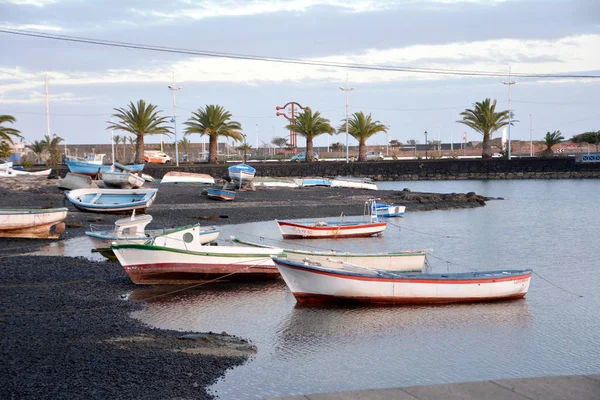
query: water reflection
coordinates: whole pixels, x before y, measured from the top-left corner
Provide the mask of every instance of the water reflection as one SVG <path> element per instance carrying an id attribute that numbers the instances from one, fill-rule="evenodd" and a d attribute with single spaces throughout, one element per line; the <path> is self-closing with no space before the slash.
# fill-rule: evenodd
<path id="1" fill-rule="evenodd" d="M 46 245 L 42 246 L 37 250 L 26 255 L 58 256 L 83 257 L 95 261 L 106 261 L 106 258 L 99 253 L 93 253 L 92 250 L 94 247 L 90 239 L 86 236 L 81 236 L 68 239 L 56 241 Z"/>

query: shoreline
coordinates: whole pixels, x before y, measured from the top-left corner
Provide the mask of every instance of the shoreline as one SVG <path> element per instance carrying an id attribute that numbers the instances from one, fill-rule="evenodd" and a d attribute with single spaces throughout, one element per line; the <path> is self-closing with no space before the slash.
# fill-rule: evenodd
<path id="1" fill-rule="evenodd" d="M 57 241 L 53 240 L 3 239 L 0 302 L 0 352 L 5 363 L 0 386 L 0 398 L 180 398 L 213 399 L 206 389 L 229 369 L 246 362 L 256 349 L 245 340 L 224 334 L 201 334 L 195 339 L 182 339 L 182 335 L 194 333 L 151 328 L 132 318 L 131 313 L 143 307 L 146 301 L 129 299 L 128 294 L 133 285 L 118 262 L 97 262 L 82 258 L 21 255 L 29 249 Z M 147 211 L 154 217 L 150 227 L 174 227 L 200 222 L 204 225 L 219 225 L 282 219 L 337 217 L 342 212 L 347 215 L 362 215 L 365 200 L 376 197 L 385 202 L 407 205 L 407 212 L 434 209 L 449 209 L 484 206 L 488 198 L 474 194 L 432 194 L 403 191 L 373 191 L 340 188 L 258 189 L 253 192 L 239 192 L 235 201 L 225 203 L 212 200 L 201 194 L 204 187 L 195 185 L 147 185 L 160 188 L 156 201 Z M 78 212 L 64 198 L 64 194 L 57 188 L 58 180 L 37 186 L 20 179 L 21 190 L 14 191 L 0 185 L 0 207 L 27 208 L 67 206 L 69 211 L 64 239 L 82 236 L 90 223 L 110 224 L 125 215 L 109 215 Z"/>

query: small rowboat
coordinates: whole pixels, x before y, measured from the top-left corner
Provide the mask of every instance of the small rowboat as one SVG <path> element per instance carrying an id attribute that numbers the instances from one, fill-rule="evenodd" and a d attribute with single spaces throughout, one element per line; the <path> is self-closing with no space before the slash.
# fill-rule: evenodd
<path id="1" fill-rule="evenodd" d="M 77 189 L 69 191 L 65 193 L 66 198 L 77 208 L 83 211 L 87 211 L 105 213 L 119 213 L 130 212 L 133 210 L 143 211 L 152 204 L 159 189 L 154 188 L 144 189 L 104 189 L 90 188 L 88 189 Z"/>
<path id="2" fill-rule="evenodd" d="M 314 223 L 281 221 L 276 220 L 283 239 L 330 239 L 353 238 L 368 237 L 380 234 L 386 229 L 387 222 L 338 222 L 333 223 L 325 222 L 318 222 Z"/>
<path id="3" fill-rule="evenodd" d="M 229 167 L 228 169 L 229 177 L 233 180 L 238 182 L 252 180 L 254 177 L 256 170 L 255 168 L 247 164 L 241 163 L 243 164 L 237 164 Z"/>
<path id="4" fill-rule="evenodd" d="M 231 201 L 235 199 L 236 195 L 236 193 L 232 191 L 230 191 L 219 189 L 208 189 L 207 192 L 207 196 L 212 199 L 226 201 Z"/>
<path id="5" fill-rule="evenodd" d="M 395 217 L 403 217 L 405 213 L 406 207 L 404 206 L 398 206 L 380 203 L 376 203 L 374 210 L 378 217 L 384 218 Z"/>
<path id="6" fill-rule="evenodd" d="M 68 208 L 51 208 L 47 209 L 0 209 L 0 237 L 25 238 L 34 238 L 57 239 L 65 230 L 65 225 L 63 221 L 66 217 L 68 212 Z"/>
<path id="7" fill-rule="evenodd" d="M 349 263 L 369 268 L 405 272 L 422 272 L 426 259 L 426 250 L 421 250 L 392 252 L 370 253 L 360 253 L 337 251 L 320 251 L 283 248 L 283 254 L 287 260 L 302 262 L 306 258 L 325 264 L 329 267 L 336 268 L 340 266 L 340 262 Z M 250 242 L 232 236 L 231 238 L 234 245 L 267 248 L 277 248 L 258 243 Z"/>
<path id="8" fill-rule="evenodd" d="M 139 188 L 144 184 L 145 180 L 139 172 L 133 172 L 123 165 L 115 162 L 108 171 L 102 172 L 101 174 L 105 187 L 118 188 L 124 189 L 125 188 Z"/>
<path id="9" fill-rule="evenodd" d="M 524 298 L 528 290 L 533 270 L 501 270 L 481 272 L 422 274 L 406 274 L 366 268 L 346 263 L 340 268 L 330 268 L 321 266 L 318 262 L 309 260 L 302 262 L 293 261 L 282 258 L 274 258 L 275 263 L 287 285 L 299 303 L 311 304 L 334 303 L 339 302 L 396 305 L 419 304 L 434 304 L 495 301 Z"/>
<path id="10" fill-rule="evenodd" d="M 168 183 L 189 183 L 210 184 L 214 184 L 215 182 L 214 178 L 207 174 L 193 173 L 174 171 L 170 171 L 165 174 L 161 180 L 161 184 Z"/>
<path id="11" fill-rule="evenodd" d="M 377 185 L 367 178 L 347 177 L 341 177 L 339 176 L 331 181 L 331 187 L 351 188 L 360 189 L 374 190 L 378 190 Z"/>

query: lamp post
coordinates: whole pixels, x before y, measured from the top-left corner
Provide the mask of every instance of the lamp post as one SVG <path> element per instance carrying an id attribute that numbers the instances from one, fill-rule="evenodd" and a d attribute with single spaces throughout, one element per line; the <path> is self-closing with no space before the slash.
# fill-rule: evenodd
<path id="1" fill-rule="evenodd" d="M 428 145 L 427 136 L 428 134 L 426 130 L 424 133 L 425 138 L 426 154 L 426 161 L 428 158 Z"/>
<path id="2" fill-rule="evenodd" d="M 507 157 L 509 161 L 511 158 L 511 139 L 510 135 L 511 125 L 512 112 L 511 107 L 511 86 L 517 82 L 510 80 L 511 70 L 509 65 L 509 70 L 508 81 L 504 82 L 505 81 L 501 82 L 506 85 L 508 85 L 508 106 L 509 110 L 508 115 L 508 123 L 507 146 Z"/>
<path id="3" fill-rule="evenodd" d="M 173 85 L 169 85 L 168 88 L 172 91 L 173 95 L 173 103 L 174 111 L 172 121 L 174 125 L 175 147 L 175 152 L 176 166 L 179 166 L 179 162 L 178 143 L 176 125 L 176 92 L 182 89 L 181 87 L 177 86 L 175 86 L 173 81 Z"/>
<path id="4" fill-rule="evenodd" d="M 346 86 L 344 87 L 340 87 L 340 91 L 341 90 L 345 92 L 345 98 L 346 102 L 345 106 L 346 120 L 346 152 L 346 163 L 349 163 L 349 143 L 348 122 L 348 92 L 354 90 L 354 88 L 352 88 L 348 87 L 348 76 L 347 74 Z"/>

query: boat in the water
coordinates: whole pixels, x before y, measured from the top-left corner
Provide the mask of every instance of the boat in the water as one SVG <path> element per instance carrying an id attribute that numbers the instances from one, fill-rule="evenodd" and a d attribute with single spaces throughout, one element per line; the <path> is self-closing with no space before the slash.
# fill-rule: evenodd
<path id="1" fill-rule="evenodd" d="M 236 195 L 237 194 L 233 191 L 225 190 L 221 189 L 211 188 L 212 189 L 208 189 L 206 193 L 209 198 L 217 200 L 227 201 L 231 201 L 235 199 Z"/>
<path id="2" fill-rule="evenodd" d="M 135 215 L 135 211 L 132 216 L 115 221 L 114 227 L 110 227 L 93 224 L 90 225 L 90 230 L 85 233 L 91 240 L 97 250 L 102 251 L 110 250 L 111 243 L 119 244 L 134 243 L 142 244 L 157 236 L 173 232 L 175 228 L 168 228 L 148 230 L 145 228 L 152 220 L 152 215 Z M 208 226 L 204 227 L 199 225 L 197 238 L 200 244 L 204 244 L 212 242 L 218 238 L 220 230 L 217 226 Z"/>
<path id="3" fill-rule="evenodd" d="M 228 167 L 228 171 L 230 179 L 239 182 L 245 181 L 249 181 L 253 180 L 256 172 L 255 168 L 245 163 L 241 163 Z"/>
<path id="4" fill-rule="evenodd" d="M 405 272 L 422 272 L 426 261 L 426 250 L 403 251 L 391 252 L 361 253 L 338 251 L 324 251 L 283 248 L 283 256 L 288 260 L 300 262 L 307 258 L 318 262 L 331 268 L 339 267 L 343 263 L 349 263 L 369 268 Z M 231 239 L 234 245 L 246 246 L 264 248 L 278 248 L 276 247 L 248 241 L 237 238 L 232 236 Z"/>
<path id="5" fill-rule="evenodd" d="M 145 179 L 141 175 L 141 171 L 134 172 L 123 165 L 115 162 L 108 171 L 102 172 L 101 175 L 104 186 L 108 188 L 118 188 L 122 189 L 139 188 L 145 183 Z"/>
<path id="6" fill-rule="evenodd" d="M 391 205 L 382 203 L 376 203 L 374 210 L 378 217 L 382 218 L 399 217 L 403 217 L 405 213 L 406 207 L 402 206 Z"/>
<path id="7" fill-rule="evenodd" d="M 529 288 L 532 270 L 500 270 L 480 272 L 409 274 L 374 269 L 370 269 L 350 264 L 344 264 L 338 268 L 329 268 L 309 259 L 300 262 L 288 260 L 284 258 L 274 258 L 275 263 L 287 285 L 299 303 L 310 304 L 337 303 L 401 305 L 459 303 L 484 302 L 524 298 Z"/>
<path id="8" fill-rule="evenodd" d="M 161 180 L 160 184 L 169 183 L 187 183 L 210 184 L 214 184 L 215 182 L 214 178 L 207 174 L 194 173 L 174 171 L 170 171 L 165 174 Z"/>
<path id="9" fill-rule="evenodd" d="M 67 208 L 62 207 L 60 208 L 34 209 L 0 209 L 0 237 L 57 239 L 65 230 L 65 223 L 63 222 L 66 217 L 68 212 Z"/>
<path id="10" fill-rule="evenodd" d="M 65 192 L 66 198 L 77 208 L 83 211 L 87 211 L 103 213 L 127 213 L 133 210 L 143 211 L 152 204 L 159 189 L 154 188 L 144 189 L 98 189 L 90 188 L 88 189 L 76 189 Z"/>
<path id="11" fill-rule="evenodd" d="M 349 177 L 345 177 L 339 176 L 331 181 L 331 187 L 351 188 L 360 189 L 374 190 L 378 190 L 376 184 L 371 180 L 367 178 Z"/>
<path id="12" fill-rule="evenodd" d="M 271 258 L 282 253 L 282 249 L 243 248 L 232 246 L 213 246 L 200 244 L 198 238 L 201 227 L 193 226 L 179 229 L 167 234 L 155 237 L 147 244 L 114 244 L 110 247 L 134 284 L 185 284 L 210 280 L 227 281 L 276 279 L 280 276 Z"/>

